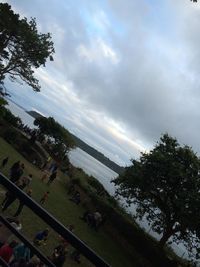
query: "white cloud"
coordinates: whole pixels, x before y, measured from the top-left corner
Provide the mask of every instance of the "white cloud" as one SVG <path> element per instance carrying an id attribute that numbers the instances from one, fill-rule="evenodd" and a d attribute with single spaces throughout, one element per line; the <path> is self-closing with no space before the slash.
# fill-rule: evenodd
<path id="1" fill-rule="evenodd" d="M 77 52 L 79 56 L 84 58 L 90 62 L 91 63 L 102 63 L 103 65 L 105 58 L 107 61 L 108 59 L 110 63 L 114 64 L 118 64 L 119 62 L 119 57 L 115 51 L 104 41 L 100 38 L 97 39 L 92 41 L 91 45 L 87 47 L 86 45 L 82 44 L 80 44 L 77 48 Z"/>

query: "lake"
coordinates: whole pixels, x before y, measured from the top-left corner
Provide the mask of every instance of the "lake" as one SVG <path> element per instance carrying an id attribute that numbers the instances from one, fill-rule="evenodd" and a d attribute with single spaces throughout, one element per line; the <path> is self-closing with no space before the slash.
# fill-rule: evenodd
<path id="1" fill-rule="evenodd" d="M 70 161 L 75 167 L 79 167 L 83 169 L 88 175 L 91 175 L 95 177 L 105 188 L 111 195 L 114 195 L 115 189 L 115 187 L 113 183 L 111 183 L 111 180 L 117 177 L 119 175 L 113 171 L 79 148 L 77 148 L 69 152 L 69 157 Z M 34 118 L 32 117 L 21 108 L 12 102 L 8 100 L 9 104 L 8 108 L 17 116 L 18 116 L 22 119 L 23 123 L 28 125 L 31 128 L 38 128 L 32 123 L 34 122 Z M 137 221 L 146 231 L 157 239 L 161 238 L 160 237 L 159 235 L 152 231 L 146 220 L 141 220 L 143 221 Z M 182 244 L 176 245 L 177 244 L 173 244 L 171 245 L 178 255 L 181 256 L 185 253 L 185 257 L 187 256 L 187 252 L 185 248 Z M 127 209 L 129 212 L 134 213 L 135 207 L 133 204 L 132 206 Z M 124 204 L 124 201 L 123 200 L 120 202 Z"/>

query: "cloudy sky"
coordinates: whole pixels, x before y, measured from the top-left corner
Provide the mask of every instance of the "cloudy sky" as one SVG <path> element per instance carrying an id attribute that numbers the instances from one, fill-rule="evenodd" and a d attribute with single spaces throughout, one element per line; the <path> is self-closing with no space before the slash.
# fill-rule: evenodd
<path id="1" fill-rule="evenodd" d="M 29 87 L 7 82 L 8 89 L 12 92 L 13 100 L 22 105 L 27 109 L 35 109 L 46 115 L 52 115 L 72 132 L 116 162 L 123 165 L 130 164 L 129 158 L 138 157 L 140 151 L 149 150 L 160 137 L 161 133 L 167 132 L 173 136 L 177 137 L 181 144 L 190 144 L 196 152 L 200 153 L 200 18 L 200 3 L 195 4 L 188 0 L 65 0 L 36 0 L 32 1 L 22 0 L 5 1 L 10 3 L 15 11 L 23 16 L 36 18 L 39 30 L 43 32 L 51 32 L 56 51 L 53 62 L 49 62 L 45 68 L 41 68 L 36 72 L 42 87 L 41 93 L 35 93 Z"/>

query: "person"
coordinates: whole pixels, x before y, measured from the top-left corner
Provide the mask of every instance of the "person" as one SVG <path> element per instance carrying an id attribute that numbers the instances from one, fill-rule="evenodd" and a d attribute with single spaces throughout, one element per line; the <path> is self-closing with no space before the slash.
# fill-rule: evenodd
<path id="1" fill-rule="evenodd" d="M 8 192 L 6 197 L 6 201 L 3 201 L 2 210 L 3 213 L 17 198 L 17 196 L 11 192 Z M 26 185 L 23 181 L 18 180 L 16 183 L 16 184 L 19 188 L 19 189 L 23 190 Z"/>
<path id="2" fill-rule="evenodd" d="M 80 259 L 81 253 L 76 249 L 75 248 L 71 254 L 71 259 L 80 264 L 81 263 Z"/>
<path id="3" fill-rule="evenodd" d="M 33 239 L 34 244 L 39 246 L 43 244 L 45 245 L 49 234 L 49 230 L 47 229 L 44 230 L 39 232 L 35 235 L 34 240 Z"/>
<path id="4" fill-rule="evenodd" d="M 48 180 L 47 185 L 49 185 L 55 180 L 57 175 L 57 171 L 53 172 L 49 177 L 49 182 Z"/>
<path id="5" fill-rule="evenodd" d="M 14 217 L 18 217 L 22 211 L 24 206 L 24 202 L 20 200 L 19 203 L 18 209 L 17 210 L 14 215 Z M 32 194 L 32 190 L 30 188 L 27 192 L 27 194 L 30 198 Z"/>
<path id="6" fill-rule="evenodd" d="M 10 157 L 7 157 L 3 159 L 1 165 L 2 169 L 3 168 L 7 165 L 9 158 Z"/>
<path id="7" fill-rule="evenodd" d="M 62 245 L 58 245 L 55 249 L 54 247 L 54 251 L 51 257 L 50 258 L 53 264 L 57 267 L 62 267 L 65 261 L 67 252 L 66 251 L 65 247 Z"/>
<path id="8" fill-rule="evenodd" d="M 10 263 L 9 262 L 13 254 L 13 249 L 16 247 L 17 243 L 14 239 L 13 241 L 8 244 L 3 245 L 0 249 L 0 256 L 6 263 Z"/>
<path id="9" fill-rule="evenodd" d="M 100 212 L 96 211 L 96 213 L 95 211 L 93 215 L 94 217 L 94 226 L 96 230 L 97 231 L 102 221 L 102 216 Z"/>
<path id="10" fill-rule="evenodd" d="M 30 266 L 26 261 L 26 260 L 22 258 L 22 259 L 17 260 L 19 261 L 13 261 L 8 265 L 11 267 L 29 267 Z"/>
<path id="11" fill-rule="evenodd" d="M 32 176 L 33 178 L 32 174 L 27 175 L 29 176 L 25 176 L 21 178 L 21 179 L 27 188 L 28 185 L 29 186 L 32 180 Z"/>
<path id="12" fill-rule="evenodd" d="M 10 168 L 12 169 L 11 171 L 10 180 L 14 183 L 18 182 L 22 175 L 23 175 L 24 169 L 25 168 L 23 163 L 15 166 L 17 167 L 15 168 Z"/>
<path id="13" fill-rule="evenodd" d="M 47 170 L 43 170 L 43 174 L 41 178 L 41 181 L 44 182 L 47 178 L 49 175 L 49 171 Z"/>
<path id="14" fill-rule="evenodd" d="M 21 244 L 15 245 L 17 246 L 13 249 L 14 261 L 19 261 L 20 259 L 24 259 L 27 263 L 30 259 L 30 250 L 27 246 L 26 247 L 24 243 L 19 243 Z"/>
<path id="15" fill-rule="evenodd" d="M 48 190 L 47 193 L 46 191 L 40 200 L 40 204 L 42 204 L 43 205 L 47 200 L 50 192 Z"/>
<path id="16" fill-rule="evenodd" d="M 66 249 L 69 245 L 70 244 L 68 240 L 59 235 L 59 241 Z M 68 228 L 73 234 L 75 228 L 74 225 L 70 224 Z"/>
<path id="17" fill-rule="evenodd" d="M 0 223 L 0 247 L 2 247 L 5 243 L 9 242 L 8 241 L 12 236 L 12 232 L 2 223 Z M 22 226 L 19 220 L 17 219 L 19 218 L 13 218 L 7 217 L 9 218 L 6 218 L 13 227 L 18 231 L 20 231 L 22 228 Z"/>

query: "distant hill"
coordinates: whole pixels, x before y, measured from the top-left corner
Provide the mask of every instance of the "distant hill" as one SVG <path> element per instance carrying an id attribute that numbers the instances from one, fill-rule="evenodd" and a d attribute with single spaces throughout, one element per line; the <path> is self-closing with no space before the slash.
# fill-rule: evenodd
<path id="1" fill-rule="evenodd" d="M 124 171 L 124 167 L 120 166 L 114 162 L 112 161 L 108 158 L 102 153 L 98 151 L 74 135 L 72 134 L 73 137 L 77 146 L 90 155 L 99 161 L 103 164 L 117 173 L 120 174 Z"/>
<path id="2" fill-rule="evenodd" d="M 124 167 L 119 166 L 119 165 L 112 161 L 108 158 L 102 153 L 98 151 L 92 147 L 90 146 L 79 138 L 72 134 L 71 134 L 75 142 L 77 147 L 78 147 L 93 157 L 97 160 L 99 161 L 106 166 L 117 173 L 120 174 L 124 171 Z M 39 113 L 35 111 L 26 111 L 28 114 L 36 119 L 37 118 L 41 117 L 43 116 Z"/>
<path id="3" fill-rule="evenodd" d="M 26 113 L 27 113 L 31 116 L 36 119 L 41 117 L 45 117 L 39 113 L 35 111 L 26 111 Z"/>

